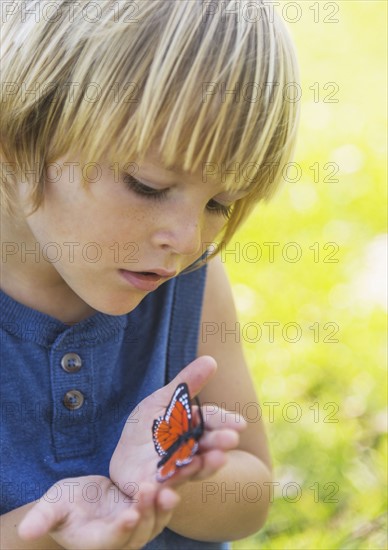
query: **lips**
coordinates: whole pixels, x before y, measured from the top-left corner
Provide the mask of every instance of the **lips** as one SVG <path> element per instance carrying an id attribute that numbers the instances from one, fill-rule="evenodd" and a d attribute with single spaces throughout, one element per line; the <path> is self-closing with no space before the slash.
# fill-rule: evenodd
<path id="1" fill-rule="evenodd" d="M 134 287 L 140 290 L 151 291 L 156 290 L 160 284 L 166 280 L 170 277 L 174 276 L 177 272 L 168 272 L 164 270 L 158 270 L 139 272 L 129 271 L 124 269 L 120 269 L 119 271 L 123 278 L 128 282 Z"/>
<path id="2" fill-rule="evenodd" d="M 161 276 L 154 272 L 129 272 L 131 273 L 139 278 L 144 280 L 157 281 L 161 280 L 162 278 Z"/>
<path id="3" fill-rule="evenodd" d="M 141 272 L 137 272 L 143 274 L 156 274 L 164 278 L 169 278 L 173 277 L 178 273 L 175 271 L 168 271 L 164 269 L 148 269 L 150 270 L 145 270 Z"/>

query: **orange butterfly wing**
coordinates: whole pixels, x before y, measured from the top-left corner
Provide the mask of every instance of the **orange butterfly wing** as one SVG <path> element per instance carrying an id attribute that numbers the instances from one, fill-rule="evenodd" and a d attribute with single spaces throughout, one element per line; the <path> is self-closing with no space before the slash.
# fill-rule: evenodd
<path id="1" fill-rule="evenodd" d="M 190 430 L 191 424 L 191 410 L 188 393 L 186 384 L 181 384 L 176 389 L 164 417 L 159 417 L 153 424 L 153 439 L 156 450 L 160 456 L 164 456 L 172 445 L 177 442 L 182 435 Z"/>
<path id="2" fill-rule="evenodd" d="M 201 415 L 201 424 L 192 430 L 192 415 L 188 388 L 186 384 L 180 384 L 176 389 L 164 417 L 159 417 L 153 424 L 153 439 L 156 451 L 162 457 L 158 464 L 158 470 L 157 477 L 159 481 L 163 481 L 173 475 L 178 467 L 180 467 L 191 462 L 193 456 L 198 449 L 198 445 L 197 441 L 201 436 L 203 429 L 203 421 Z"/>
<path id="3" fill-rule="evenodd" d="M 198 447 L 198 444 L 193 437 L 179 447 L 175 452 L 173 452 L 166 462 L 160 466 L 157 472 L 157 477 L 158 481 L 163 481 L 167 479 L 173 475 L 176 471 L 177 467 L 181 467 L 190 463 Z"/>

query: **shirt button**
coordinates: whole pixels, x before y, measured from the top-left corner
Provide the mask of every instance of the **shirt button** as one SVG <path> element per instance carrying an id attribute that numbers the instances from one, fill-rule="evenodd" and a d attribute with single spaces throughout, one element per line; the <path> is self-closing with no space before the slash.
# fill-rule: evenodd
<path id="1" fill-rule="evenodd" d="M 80 392 L 77 390 L 69 390 L 65 395 L 63 399 L 63 402 L 66 408 L 70 410 L 75 410 L 83 406 L 84 400 L 84 395 Z"/>
<path id="2" fill-rule="evenodd" d="M 73 373 L 77 372 L 81 369 L 82 365 L 82 361 L 79 355 L 75 353 L 68 353 L 63 356 L 61 363 L 62 369 L 69 373 Z"/>

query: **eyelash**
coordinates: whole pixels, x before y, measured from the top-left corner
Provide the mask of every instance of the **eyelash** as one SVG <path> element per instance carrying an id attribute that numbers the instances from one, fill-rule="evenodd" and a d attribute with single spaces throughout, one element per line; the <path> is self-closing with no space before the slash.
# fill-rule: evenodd
<path id="1" fill-rule="evenodd" d="M 138 181 L 137 179 L 132 176 L 128 174 L 124 174 L 123 179 L 124 183 L 134 192 L 138 195 L 145 197 L 149 199 L 162 201 L 166 197 L 168 190 L 159 190 L 161 191 L 154 190 Z M 207 207 L 209 212 L 213 214 L 223 215 L 227 219 L 229 219 L 231 214 L 233 205 L 225 206 L 220 204 L 215 201 L 211 200 L 210 203 L 213 202 L 214 206 L 209 208 L 209 202 Z"/>

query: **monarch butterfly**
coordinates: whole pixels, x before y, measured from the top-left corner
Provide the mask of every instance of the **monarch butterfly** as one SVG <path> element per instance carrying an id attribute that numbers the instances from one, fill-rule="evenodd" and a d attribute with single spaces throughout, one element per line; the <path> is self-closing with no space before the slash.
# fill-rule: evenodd
<path id="1" fill-rule="evenodd" d="M 178 385 L 166 410 L 165 414 L 157 419 L 153 423 L 152 430 L 153 440 L 157 453 L 162 457 L 158 463 L 157 480 L 161 482 L 172 476 L 176 472 L 177 467 L 181 467 L 191 462 L 194 455 L 198 449 L 198 441 L 202 435 L 204 426 L 202 414 L 198 398 L 195 398 L 198 408 L 200 420 L 199 425 L 193 426 L 192 422 L 192 414 L 189 391 L 186 382 Z"/>

